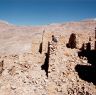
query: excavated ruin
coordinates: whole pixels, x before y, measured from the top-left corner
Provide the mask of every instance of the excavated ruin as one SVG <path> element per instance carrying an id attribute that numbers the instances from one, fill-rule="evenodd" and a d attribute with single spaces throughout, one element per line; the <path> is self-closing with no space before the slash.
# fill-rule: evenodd
<path id="1" fill-rule="evenodd" d="M 96 95 L 96 42 L 96 21 L 91 21 L 87 22 L 69 23 L 57 25 L 53 25 L 38 27 L 22 27 L 10 26 L 10 28 L 6 26 L 6 31 L 8 32 L 3 32 L 6 34 L 3 34 L 1 38 L 0 43 L 3 43 L 0 49 L 0 95 Z M 4 33 L 1 31 L 5 31 L 5 30 L 0 31 L 0 33 Z M 88 28 L 90 27 L 91 29 Z"/>

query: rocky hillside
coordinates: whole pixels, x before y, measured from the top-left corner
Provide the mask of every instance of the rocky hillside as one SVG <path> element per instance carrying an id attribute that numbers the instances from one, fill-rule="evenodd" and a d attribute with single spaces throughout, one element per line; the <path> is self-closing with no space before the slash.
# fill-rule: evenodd
<path id="1" fill-rule="evenodd" d="M 96 95 L 96 44 L 95 40 L 96 32 L 96 20 L 84 20 L 86 21 L 77 22 L 73 22 L 58 24 L 54 24 L 42 26 L 18 26 L 10 24 L 4 22 L 0 22 L 0 95 Z"/>

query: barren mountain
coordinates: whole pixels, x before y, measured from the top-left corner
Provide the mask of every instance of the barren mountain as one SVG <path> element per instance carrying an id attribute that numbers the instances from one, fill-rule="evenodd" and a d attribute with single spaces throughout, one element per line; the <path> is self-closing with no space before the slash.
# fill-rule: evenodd
<path id="1" fill-rule="evenodd" d="M 85 20 L 78 22 L 73 22 L 58 24 L 53 24 L 41 26 L 18 26 L 2 21 L 0 21 L 0 95 L 96 95 L 96 41 L 96 28 L 95 30 L 96 25 L 96 21 L 95 19 L 91 19 L 89 20 Z"/>

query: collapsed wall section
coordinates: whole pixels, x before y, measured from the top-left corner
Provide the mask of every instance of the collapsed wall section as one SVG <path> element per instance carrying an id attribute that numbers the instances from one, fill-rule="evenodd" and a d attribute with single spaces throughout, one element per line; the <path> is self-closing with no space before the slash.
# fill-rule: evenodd
<path id="1" fill-rule="evenodd" d="M 79 62 L 81 65 L 80 60 L 77 56 L 77 54 L 76 50 L 72 49 L 68 49 L 66 46 L 60 45 L 60 43 L 56 43 L 52 41 L 49 46 L 50 47 L 49 60 L 48 76 L 48 80 L 46 89 L 48 93 L 48 95 L 81 95 L 81 94 L 85 95 L 89 94 L 90 95 L 92 94 L 95 95 L 96 91 L 92 89 L 95 89 L 94 86 L 90 86 L 90 84 L 80 79 L 78 75 L 75 70 L 75 67 Z M 90 88 L 90 92 L 89 90 Z M 83 88 L 85 89 L 82 89 Z"/>

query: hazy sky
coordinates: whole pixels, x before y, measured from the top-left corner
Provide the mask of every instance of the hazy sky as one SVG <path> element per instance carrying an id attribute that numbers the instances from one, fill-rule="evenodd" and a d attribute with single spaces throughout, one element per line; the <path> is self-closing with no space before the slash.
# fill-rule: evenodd
<path id="1" fill-rule="evenodd" d="M 61 22 L 62 24 L 62 22 L 73 21 L 81 20 L 89 18 L 95 18 L 96 16 L 96 0 L 0 0 L 0 19 L 3 20 L 4 20 L 17 25 L 40 25 L 44 24 L 57 23 Z"/>

